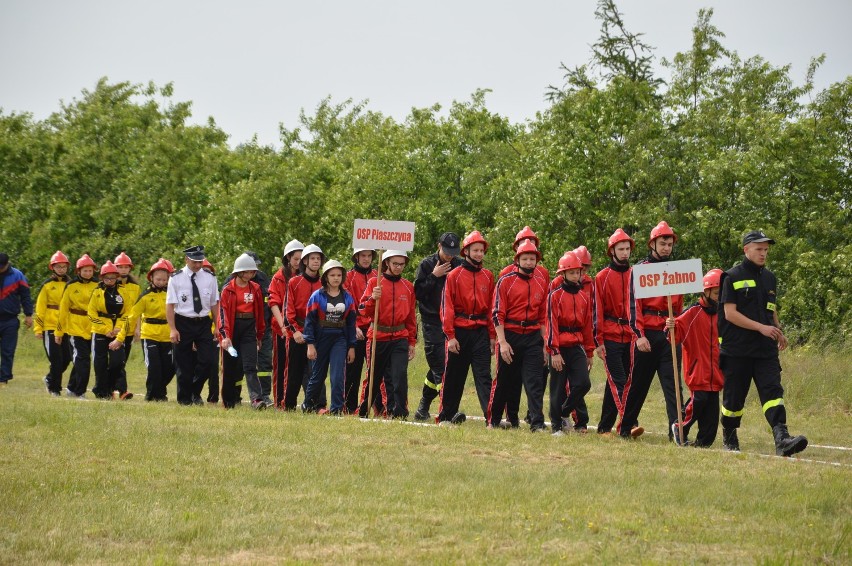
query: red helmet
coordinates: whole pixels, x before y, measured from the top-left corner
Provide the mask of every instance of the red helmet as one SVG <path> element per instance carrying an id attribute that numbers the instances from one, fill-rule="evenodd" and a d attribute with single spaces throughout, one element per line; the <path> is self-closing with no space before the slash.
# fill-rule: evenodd
<path id="1" fill-rule="evenodd" d="M 132 261 L 126 253 L 122 251 L 115 259 L 113 263 L 117 266 L 121 265 L 122 266 L 128 266 L 133 267 Z"/>
<path id="2" fill-rule="evenodd" d="M 513 246 L 517 249 L 520 243 L 528 239 L 534 241 L 536 247 L 540 246 L 540 241 L 536 234 L 529 226 L 525 226 L 521 231 L 517 233 Z"/>
<path id="3" fill-rule="evenodd" d="M 93 268 L 97 268 L 96 264 L 88 254 L 85 254 L 76 261 L 75 269 L 79 271 L 81 269 L 88 266 Z"/>
<path id="4" fill-rule="evenodd" d="M 558 267 L 556 273 L 559 274 L 565 271 L 575 269 L 581 269 L 583 265 L 581 260 L 576 253 L 572 251 L 567 251 L 558 262 Z"/>
<path id="5" fill-rule="evenodd" d="M 66 255 L 61 251 L 57 251 L 51 256 L 49 264 L 49 268 L 52 269 L 55 264 L 59 263 L 63 263 L 70 264 L 70 261 Z"/>
<path id="6" fill-rule="evenodd" d="M 517 261 L 522 254 L 529 253 L 533 253 L 537 256 L 537 260 L 541 260 L 541 255 L 535 243 L 530 239 L 526 239 L 518 246 L 513 260 Z"/>
<path id="7" fill-rule="evenodd" d="M 582 264 L 586 267 L 591 266 L 592 262 L 592 258 L 590 253 L 586 246 L 582 245 L 572 251 L 579 257 Z"/>
<path id="8" fill-rule="evenodd" d="M 631 253 L 635 247 L 635 242 L 623 229 L 619 228 L 609 237 L 608 242 L 608 253 L 611 257 L 614 246 L 621 242 L 629 241 L 631 248 Z"/>
<path id="9" fill-rule="evenodd" d="M 465 256 L 465 250 L 470 246 L 475 243 L 482 243 L 484 246 L 486 252 L 487 252 L 489 244 L 484 238 L 478 230 L 474 230 L 463 240 L 461 250 L 461 254 Z"/>
<path id="10" fill-rule="evenodd" d="M 100 269 L 100 276 L 102 277 L 107 274 L 117 274 L 119 273 L 116 267 L 112 262 L 108 260 Z"/>
<path id="11" fill-rule="evenodd" d="M 202 263 L 202 268 L 205 268 L 209 270 L 214 274 L 215 274 L 215 269 L 211 263 L 205 258 Z"/>
<path id="12" fill-rule="evenodd" d="M 159 259 L 164 262 L 166 265 L 170 274 L 174 273 L 175 269 L 171 261 L 167 259 L 161 258 Z"/>
<path id="13" fill-rule="evenodd" d="M 165 270 L 169 274 L 173 272 L 173 271 L 162 257 L 159 260 L 152 265 L 147 274 L 147 278 L 150 282 L 153 272 L 160 270 Z"/>
<path id="14" fill-rule="evenodd" d="M 706 273 L 703 278 L 703 287 L 705 291 L 712 288 L 719 287 L 721 284 L 721 278 L 724 272 L 720 269 L 712 269 Z"/>
<path id="15" fill-rule="evenodd" d="M 677 236 L 675 233 L 665 221 L 661 221 L 651 230 L 649 239 L 648 244 L 649 249 L 651 249 L 651 245 L 654 240 L 660 237 L 666 236 L 673 237 L 675 244 L 677 241 Z"/>

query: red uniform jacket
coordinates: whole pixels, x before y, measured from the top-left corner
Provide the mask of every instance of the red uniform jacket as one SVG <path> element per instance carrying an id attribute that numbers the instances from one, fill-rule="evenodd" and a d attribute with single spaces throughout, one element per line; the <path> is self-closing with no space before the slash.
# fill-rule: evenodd
<path id="1" fill-rule="evenodd" d="M 346 279 L 344 287 L 356 301 L 356 306 L 360 299 L 364 294 L 367 284 L 371 278 L 377 278 L 378 275 L 376 270 L 372 269 L 365 274 L 357 268 L 353 268 L 347 272 Z M 359 313 L 356 322 L 357 328 L 365 329 L 370 323 L 370 318 L 364 316 Z"/>
<path id="2" fill-rule="evenodd" d="M 268 291 L 268 307 L 277 306 L 281 312 L 283 317 L 286 318 L 286 303 L 288 282 L 282 267 L 272 276 Z M 284 336 L 284 329 L 279 326 L 274 316 L 271 322 L 271 327 L 273 332 L 282 337 Z"/>
<path id="3" fill-rule="evenodd" d="M 249 281 L 247 287 L 237 287 L 235 278 L 225 285 L 220 293 L 219 312 L 219 326 L 220 342 L 226 338 L 233 339 L 234 322 L 237 311 L 238 297 L 246 293 L 252 293 L 252 298 L 256 333 L 258 341 L 262 340 L 266 327 L 264 315 L 264 307 L 263 294 L 260 286 L 253 281 Z"/>
<path id="4" fill-rule="evenodd" d="M 632 295 L 631 277 L 632 269 L 611 262 L 609 266 L 600 271 L 594 279 L 595 286 L 594 295 L 595 310 L 594 325 L 594 337 L 596 346 L 602 345 L 605 340 L 621 343 L 629 343 L 637 338 L 638 334 L 634 327 L 634 315 L 635 302 Z"/>
<path id="5" fill-rule="evenodd" d="M 417 338 L 416 307 L 416 301 L 414 287 L 410 281 L 383 273 L 380 280 L 382 292 L 377 323 L 378 327 L 376 341 L 391 341 L 406 338 L 410 346 L 416 345 Z M 373 290 L 379 283 L 378 276 L 369 280 L 358 307 L 359 314 L 366 318 L 368 324 L 372 322 L 375 309 L 375 301 L 372 297 Z M 373 333 L 373 327 L 371 324 L 367 337 L 371 340 Z"/>
<path id="6" fill-rule="evenodd" d="M 692 306 L 676 319 L 675 338 L 676 342 L 683 345 L 683 366 L 685 370 L 685 380 L 688 387 L 691 391 L 721 391 L 724 386 L 724 376 L 719 367 L 719 346 L 717 322 L 717 314 L 708 312 L 703 296 L 700 303 Z"/>
<path id="7" fill-rule="evenodd" d="M 592 307 L 591 302 L 580 287 L 573 287 L 566 285 L 561 285 L 556 289 L 550 292 L 547 303 L 547 323 L 546 332 L 548 349 L 551 355 L 559 354 L 559 348 L 570 347 L 579 345 L 583 346 L 587 357 L 592 357 L 595 348 L 592 333 Z"/>
<path id="8" fill-rule="evenodd" d="M 548 279 L 543 279 L 534 273 L 529 276 L 519 271 L 511 271 L 498 280 L 495 288 L 492 315 L 494 326 L 504 326 L 506 330 L 521 334 L 528 334 L 539 331 L 546 323 L 546 304 Z"/>
<path id="9" fill-rule="evenodd" d="M 491 302 L 495 286 L 493 276 L 490 270 L 474 266 L 465 260 L 460 267 L 451 271 L 447 276 L 442 299 L 441 310 L 441 318 L 444 333 L 448 339 L 455 339 L 455 328 L 471 329 L 481 327 L 487 327 L 490 338 L 494 339 L 496 335 L 492 318 L 490 316 Z"/>
<path id="10" fill-rule="evenodd" d="M 645 337 L 645 330 L 665 330 L 665 322 L 668 317 L 668 301 L 666 296 L 661 296 L 642 299 L 636 299 L 635 310 L 635 327 L 641 337 Z M 683 310 L 683 295 L 673 295 L 672 299 L 673 315 L 676 317 L 680 315 Z M 648 263 L 648 260 L 644 260 L 640 263 Z"/>
<path id="11" fill-rule="evenodd" d="M 304 274 L 293 276 L 288 282 L 288 287 L 286 301 L 286 305 L 285 326 L 288 337 L 292 337 L 294 333 L 303 331 L 308 300 L 313 292 L 321 287 L 320 277 L 313 278 Z"/>

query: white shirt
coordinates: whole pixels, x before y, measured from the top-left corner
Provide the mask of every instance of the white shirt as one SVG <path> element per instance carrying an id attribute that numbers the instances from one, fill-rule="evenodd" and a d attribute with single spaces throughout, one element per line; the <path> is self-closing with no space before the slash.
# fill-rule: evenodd
<path id="1" fill-rule="evenodd" d="M 166 299 L 166 304 L 175 304 L 175 313 L 182 316 L 195 318 L 209 316 L 211 307 L 219 301 L 218 283 L 215 277 L 204 269 L 200 269 L 196 274 L 195 282 L 199 290 L 202 308 L 200 313 L 195 312 L 193 304 L 192 284 L 191 277 L 193 273 L 187 265 L 169 278 Z"/>

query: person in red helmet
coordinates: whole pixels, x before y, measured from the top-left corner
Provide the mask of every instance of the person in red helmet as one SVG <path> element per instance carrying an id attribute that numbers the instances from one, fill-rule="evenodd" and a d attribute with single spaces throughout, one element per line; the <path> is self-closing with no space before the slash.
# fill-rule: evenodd
<path id="1" fill-rule="evenodd" d="M 439 413 L 436 419 L 438 423 L 449 421 L 455 425 L 466 421 L 466 415 L 459 408 L 469 368 L 472 369 L 476 391 L 483 414 L 487 414 L 492 382 L 490 365 L 496 339 L 493 321 L 490 316 L 491 301 L 495 285 L 494 278 L 490 270 L 483 268 L 483 261 L 488 249 L 488 243 L 479 231 L 473 231 L 463 240 L 460 252 L 463 261 L 461 266 L 448 274 L 441 304 L 441 316 L 443 332 L 447 339 L 447 360 L 441 388 Z"/>
<path id="2" fill-rule="evenodd" d="M 581 245 L 574 250 L 582 264 L 582 276 L 580 282 L 582 291 L 589 301 L 592 306 L 592 311 L 594 314 L 594 279 L 589 273 L 592 263 L 592 257 L 589 251 L 585 245 Z M 575 409 L 571 414 L 574 424 L 574 430 L 582 434 L 586 433 L 589 420 L 589 415 L 585 397 L 581 397 L 577 402 Z"/>
<path id="3" fill-rule="evenodd" d="M 175 373 L 173 358 L 173 350 L 166 318 L 166 291 L 170 274 L 174 270 L 161 258 L 149 268 L 147 276 L 149 286 L 140 296 L 130 313 L 130 328 L 136 328 L 141 325 L 140 335 L 143 354 L 147 372 L 145 401 L 167 401 L 167 387 L 174 377 Z"/>
<path id="4" fill-rule="evenodd" d="M 628 385 L 633 365 L 633 345 L 638 335 L 633 325 L 634 315 L 634 300 L 632 295 L 630 257 L 635 245 L 634 240 L 619 227 L 608 239 L 608 254 L 611 260 L 609 265 L 598 273 L 595 279 L 595 306 L 594 329 L 595 353 L 603 360 L 607 381 L 605 387 L 601 415 L 597 428 L 598 434 L 610 434 L 618 416 L 624 412 L 625 389 Z M 642 430 L 638 429 L 633 434 L 641 434 Z"/>
<path id="5" fill-rule="evenodd" d="M 70 398 L 84 399 L 91 373 L 91 322 L 88 316 L 88 307 L 90 298 L 97 284 L 94 280 L 96 264 L 88 254 L 85 254 L 75 262 L 76 277 L 67 284 L 60 303 L 59 320 L 54 337 L 56 343 L 60 344 L 67 334 L 70 343 L 72 355 L 72 368 L 65 394 Z"/>
<path id="6" fill-rule="evenodd" d="M 515 257 L 517 269 L 509 272 L 498 280 L 494 293 L 492 315 L 497 337 L 497 371 L 492 387 L 487 414 L 487 424 L 491 429 L 500 426 L 502 415 L 507 406 L 519 407 L 522 386 L 526 391 L 529 411 L 530 431 L 535 432 L 544 430 L 543 401 L 544 389 L 541 374 L 545 359 L 544 340 L 548 281 L 535 276 L 536 265 L 542 257 L 532 240 L 526 240 L 518 246 Z M 516 412 L 509 411 L 509 425 L 514 428 L 519 426 Z"/>
<path id="7" fill-rule="evenodd" d="M 569 252 L 560 259 L 556 273 L 563 279 L 562 284 L 548 294 L 547 307 L 546 344 L 550 357 L 551 376 L 550 389 L 550 413 L 551 425 L 554 436 L 563 434 L 563 419 L 569 416 L 588 392 L 591 386 L 589 375 L 593 360 L 594 346 L 592 335 L 592 303 L 582 290 L 581 280 L 583 267 L 580 258 L 573 252 Z"/>
<path id="8" fill-rule="evenodd" d="M 119 276 L 118 282 L 121 286 L 131 308 L 135 305 L 141 293 L 141 288 L 137 280 L 131 273 L 132 269 L 134 265 L 130 257 L 123 251 L 112 262 L 118 270 Z M 126 383 L 126 366 L 129 359 L 136 332 L 136 328 L 132 326 L 125 339 L 125 363 L 122 370 L 123 374 L 123 378 Z"/>
<path id="9" fill-rule="evenodd" d="M 129 401 L 134 395 L 128 391 L 126 377 L 123 371 L 125 362 L 124 341 L 129 330 L 128 318 L 132 307 L 128 297 L 123 294 L 123 286 L 118 282 L 119 272 L 112 262 L 108 261 L 101 267 L 100 274 L 101 281 L 94 290 L 90 299 L 87 312 L 92 324 L 92 342 L 93 364 L 95 375 L 95 386 L 92 391 L 95 396 L 100 399 L 118 398 Z"/>
<path id="10" fill-rule="evenodd" d="M 668 300 L 666 296 L 660 296 L 641 299 L 636 299 L 634 325 L 639 334 L 635 346 L 633 370 L 626 398 L 623 418 L 618 430 L 621 436 L 627 438 L 634 436 L 640 412 L 655 374 L 657 373 L 664 396 L 668 419 L 667 428 L 671 442 L 671 427 L 678 421 L 675 385 L 675 362 L 680 366 L 680 348 L 677 348 L 677 360 L 673 361 L 670 343 L 666 336 L 665 326 L 668 315 Z M 677 242 L 677 235 L 665 221 L 661 221 L 651 231 L 648 243 L 649 255 L 639 264 L 666 262 L 671 260 L 674 247 Z M 673 295 L 671 298 L 674 317 L 679 316 L 683 309 L 683 295 Z M 680 382 L 676 385 L 682 390 Z"/>
<path id="11" fill-rule="evenodd" d="M 717 320 L 719 289 L 723 272 L 721 269 L 710 269 L 703 278 L 703 294 L 697 303 L 689 308 L 676 318 L 667 318 L 666 327 L 668 332 L 675 331 L 676 341 L 682 345 L 684 362 L 688 372 L 684 376 L 691 395 L 684 408 L 683 431 L 684 442 L 688 443 L 689 429 L 697 422 L 698 432 L 693 445 L 697 447 L 708 447 L 712 445 L 717 435 L 719 420 L 719 392 L 724 388 L 724 377 L 719 366 L 719 352 Z M 672 423 L 671 428 L 674 441 L 680 445 L 680 437 L 677 423 Z"/>
<path id="12" fill-rule="evenodd" d="M 282 267 L 273 275 L 268 289 L 269 297 L 268 305 L 272 314 L 271 324 L 273 335 L 272 402 L 277 409 L 284 409 L 284 378 L 287 365 L 287 337 L 285 320 L 286 310 L 286 301 L 289 281 L 298 274 L 304 245 L 300 240 L 293 239 L 286 244 L 281 257 Z"/>
<path id="13" fill-rule="evenodd" d="M 62 375 L 71 362 L 71 352 L 69 339 L 65 336 L 58 345 L 55 340 L 55 333 L 59 320 L 59 310 L 62 296 L 69 279 L 68 274 L 70 262 L 66 255 L 60 251 L 56 251 L 50 259 L 49 266 L 51 273 L 50 277 L 43 283 L 36 300 L 33 329 L 36 337 L 41 340 L 49 363 L 49 371 L 44 380 L 48 393 L 53 396 L 57 397 L 61 395 L 61 388 Z"/>

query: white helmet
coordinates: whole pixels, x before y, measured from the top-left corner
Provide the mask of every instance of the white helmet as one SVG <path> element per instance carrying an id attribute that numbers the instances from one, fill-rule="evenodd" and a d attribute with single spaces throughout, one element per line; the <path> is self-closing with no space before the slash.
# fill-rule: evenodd
<path id="1" fill-rule="evenodd" d="M 409 260 L 406 252 L 401 250 L 389 250 L 391 249 L 385 251 L 382 255 L 381 260 L 383 267 L 388 259 L 392 257 L 399 256 L 405 258 L 407 264 Z"/>
<path id="2" fill-rule="evenodd" d="M 237 273 L 245 271 L 257 271 L 257 266 L 255 261 L 248 253 L 244 253 L 235 260 L 234 268 L 232 273 Z"/>
<path id="3" fill-rule="evenodd" d="M 292 252 L 296 251 L 303 250 L 304 244 L 298 240 L 294 239 L 286 244 L 283 251 L 284 258 Z"/>
<path id="4" fill-rule="evenodd" d="M 353 261 L 357 261 L 357 257 L 359 253 L 365 251 L 369 251 L 373 254 L 373 258 L 375 258 L 375 251 L 374 249 L 366 248 L 354 248 L 353 252 L 351 257 Z"/>
<path id="5" fill-rule="evenodd" d="M 345 273 L 345 269 L 341 263 L 337 260 L 331 259 L 326 262 L 322 267 L 322 272 L 324 273 L 328 271 L 329 269 L 338 268 L 342 269 Z"/>
<path id="6" fill-rule="evenodd" d="M 304 265 L 306 260 L 311 254 L 316 253 L 320 254 L 321 262 L 325 261 L 326 257 L 320 247 L 314 244 L 306 245 L 302 251 L 301 264 Z"/>

